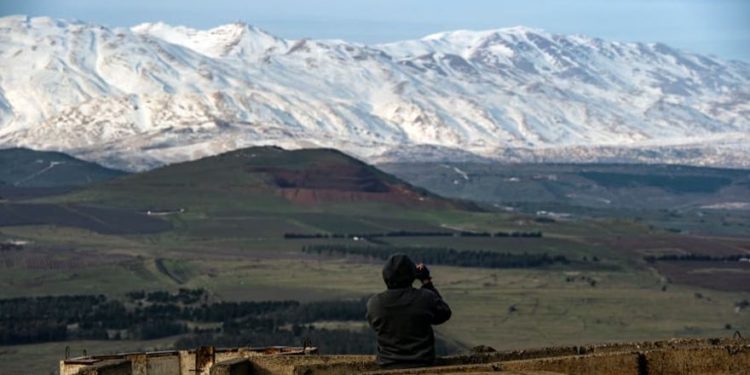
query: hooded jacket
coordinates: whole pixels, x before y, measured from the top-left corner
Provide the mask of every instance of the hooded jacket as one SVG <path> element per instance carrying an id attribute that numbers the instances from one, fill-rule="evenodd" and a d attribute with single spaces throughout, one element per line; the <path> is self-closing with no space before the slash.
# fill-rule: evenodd
<path id="1" fill-rule="evenodd" d="M 428 366 L 433 364 L 435 357 L 435 341 L 432 326 L 443 323 L 451 317 L 451 311 L 431 282 L 424 284 L 420 290 L 412 287 L 417 272 L 415 264 L 404 254 L 395 254 L 388 259 L 383 269 L 383 279 L 389 289 L 370 298 L 367 304 L 367 321 L 377 334 L 377 363 L 381 366 L 388 368 Z"/>

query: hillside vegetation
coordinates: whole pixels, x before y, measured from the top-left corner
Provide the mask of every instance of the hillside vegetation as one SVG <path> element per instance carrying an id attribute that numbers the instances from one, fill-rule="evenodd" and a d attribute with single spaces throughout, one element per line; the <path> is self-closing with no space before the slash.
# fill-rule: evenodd
<path id="1" fill-rule="evenodd" d="M 97 164 L 80 160 L 62 153 L 37 151 L 20 148 L 11 148 L 9 149 L 0 149 L 0 189 L 7 187 L 46 188 L 59 187 L 82 186 L 126 175 L 125 172 L 103 167 Z"/>

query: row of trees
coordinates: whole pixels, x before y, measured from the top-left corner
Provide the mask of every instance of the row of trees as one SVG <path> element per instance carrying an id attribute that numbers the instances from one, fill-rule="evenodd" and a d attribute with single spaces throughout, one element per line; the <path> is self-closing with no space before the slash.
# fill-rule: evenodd
<path id="1" fill-rule="evenodd" d="M 342 239 L 365 238 L 400 237 L 510 237 L 533 238 L 540 238 L 544 236 L 541 231 L 534 231 L 524 232 L 520 231 L 504 232 L 480 232 L 462 231 L 458 232 L 446 231 L 390 231 L 392 232 L 370 233 L 284 233 L 284 239 Z"/>
<path id="2" fill-rule="evenodd" d="M 99 295 L 81 295 L 28 298 L 19 298 L 0 300 L 0 345 L 8 345 L 77 339 L 117 339 L 124 330 L 124 337 L 139 339 L 150 339 L 187 333 L 189 322 L 222 322 L 220 333 L 229 328 L 238 329 L 246 325 L 266 333 L 279 331 L 284 326 L 303 325 L 319 321 L 363 321 L 366 308 L 366 300 L 329 301 L 302 303 L 295 301 L 259 301 L 200 303 L 196 300 L 186 304 L 183 300 L 167 299 L 162 302 L 143 304 L 128 304 Z M 135 292 L 133 296 L 140 296 L 140 292 Z"/>
<path id="3" fill-rule="evenodd" d="M 658 261 L 694 261 L 717 262 L 737 262 L 743 260 L 750 261 L 750 255 L 746 254 L 739 254 L 720 256 L 716 256 L 690 253 L 692 254 L 672 254 L 656 256 L 650 256 L 644 257 L 644 260 L 650 263 L 654 263 Z"/>
<path id="4" fill-rule="evenodd" d="M 150 292 L 140 291 L 135 291 L 127 293 L 126 296 L 132 301 L 142 301 L 156 303 L 175 303 L 179 302 L 185 304 L 193 304 L 207 297 L 207 291 L 203 289 L 194 289 L 180 288 L 175 294 L 167 291 L 154 291 Z"/>
<path id="5" fill-rule="evenodd" d="M 322 255 L 355 255 L 384 260 L 394 253 L 403 253 L 409 255 L 414 261 L 432 264 L 466 267 L 495 268 L 529 268 L 546 266 L 557 263 L 568 264 L 569 262 L 566 257 L 561 255 L 535 254 L 524 253 L 518 254 L 497 252 L 481 250 L 458 250 L 450 248 L 432 247 L 398 247 L 394 246 L 384 247 L 376 247 L 372 246 L 362 247 L 328 244 L 330 245 L 315 245 L 305 246 L 301 249 L 304 253 Z"/>
<path id="6" fill-rule="evenodd" d="M 7 243 L 0 243 L 0 251 L 19 251 L 24 249 L 24 246 L 20 244 L 9 242 Z"/>

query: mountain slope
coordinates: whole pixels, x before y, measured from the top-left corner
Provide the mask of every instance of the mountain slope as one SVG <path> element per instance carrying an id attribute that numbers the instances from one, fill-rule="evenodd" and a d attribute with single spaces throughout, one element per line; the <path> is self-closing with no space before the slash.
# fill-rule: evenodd
<path id="1" fill-rule="evenodd" d="M 750 204 L 750 173 L 746 170 L 660 165 L 574 164 L 510 164 L 468 163 L 392 163 L 380 165 L 382 169 L 418 186 L 422 186 L 443 196 L 467 199 L 500 205 L 534 203 L 534 207 L 555 206 L 559 207 L 572 206 L 616 210 L 621 213 L 630 210 L 658 210 L 732 206 L 744 207 Z"/>
<path id="2" fill-rule="evenodd" d="M 93 163 L 83 161 L 58 152 L 43 152 L 16 148 L 14 149 L 0 149 L 0 186 L 25 188 L 29 187 L 40 188 L 81 186 L 96 182 L 100 182 L 125 175 L 126 173 L 121 171 L 105 168 Z"/>
<path id="3" fill-rule="evenodd" d="M 473 215 L 477 210 L 474 204 L 444 198 L 413 186 L 337 150 L 321 149 L 284 150 L 277 147 L 251 147 L 187 162 L 173 164 L 144 172 L 131 174 L 74 189 L 51 189 L 47 192 L 13 192 L 7 201 L 0 202 L 0 226 L 50 225 L 79 228 L 107 234 L 135 234 L 156 233 L 174 229 L 178 235 L 192 236 L 201 242 L 207 238 L 223 239 L 227 237 L 280 238 L 286 233 L 370 233 L 401 230 L 439 230 L 441 217 L 456 215 Z M 5 197 L 6 189 L 0 184 L 0 198 Z M 28 201 L 44 195 L 44 201 Z M 61 158 L 72 159 L 61 154 L 52 153 Z"/>
<path id="4" fill-rule="evenodd" d="M 332 207 L 365 207 L 372 204 L 384 204 L 393 207 L 416 208 L 466 209 L 474 207 L 457 201 L 448 200 L 416 187 L 336 150 L 319 149 L 286 150 L 276 147 L 251 147 L 193 161 L 175 164 L 109 181 L 73 195 L 71 201 L 76 202 L 83 200 L 100 205 L 133 208 L 141 210 L 174 210 L 180 208 L 203 212 L 243 212 L 247 211 L 272 213 L 328 209 Z"/>
<path id="5" fill-rule="evenodd" d="M 332 146 L 371 161 L 447 159 L 461 151 L 467 158 L 524 161 L 618 161 L 750 166 L 750 65 L 678 51 L 661 44 L 619 43 L 581 36 L 562 36 L 522 27 L 481 32 L 460 31 L 431 35 L 419 40 L 368 46 L 341 41 L 285 40 L 246 24 L 232 24 L 204 31 L 161 24 L 144 24 L 128 29 L 112 29 L 91 24 L 19 16 L 0 18 L 0 65 L 0 143 L 64 151 L 111 166 L 137 170 L 202 157 L 252 145 L 278 145 L 289 148 Z"/>

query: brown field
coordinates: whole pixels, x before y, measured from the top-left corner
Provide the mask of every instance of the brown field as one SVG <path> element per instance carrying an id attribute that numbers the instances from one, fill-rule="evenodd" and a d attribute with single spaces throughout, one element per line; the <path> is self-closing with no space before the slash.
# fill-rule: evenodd
<path id="1" fill-rule="evenodd" d="M 708 262 L 688 261 L 658 261 L 655 266 L 659 273 L 668 278 L 672 283 L 690 285 L 705 288 L 726 291 L 733 291 L 750 292 L 750 262 L 724 262 L 712 261 Z"/>
<path id="2" fill-rule="evenodd" d="M 709 237 L 689 235 L 672 235 L 645 233 L 641 235 L 635 233 L 628 236 L 617 236 L 606 239 L 603 244 L 619 251 L 628 252 L 634 252 L 642 256 L 662 254 L 672 254 L 676 252 L 716 256 L 722 256 L 740 254 L 748 251 L 749 241 L 741 238 L 733 239 L 734 238 Z"/>

